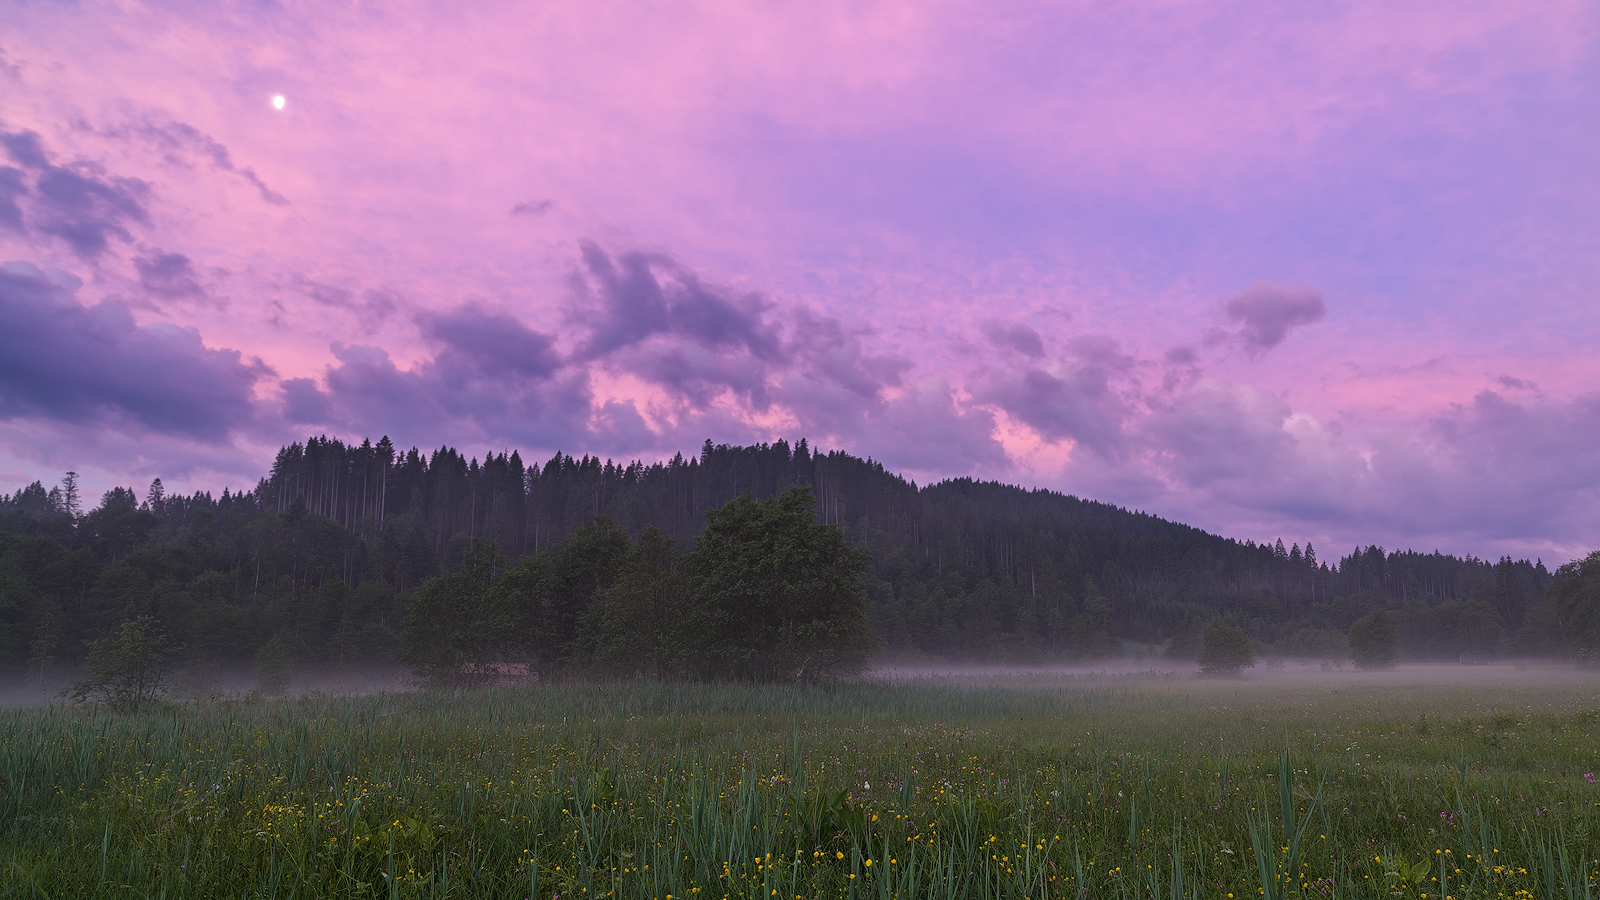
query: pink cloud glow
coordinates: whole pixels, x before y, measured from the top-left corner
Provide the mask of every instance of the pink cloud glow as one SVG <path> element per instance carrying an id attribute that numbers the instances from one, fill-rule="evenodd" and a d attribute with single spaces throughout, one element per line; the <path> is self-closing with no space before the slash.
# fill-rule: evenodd
<path id="1" fill-rule="evenodd" d="M 422 444 L 657 457 L 700 444 L 800 437 L 870 455 L 921 480 L 967 474 L 1038 484 L 1146 509 L 1231 535 L 1568 558 L 1600 544 L 1600 306 L 1600 184 L 1591 156 L 1600 132 L 1600 14 L 1588 3 L 1344 3 L 1304 9 L 1211 0 L 1138 5 L 924 3 L 443 5 L 15 4 L 0 12 L 0 291 L 7 352 L 0 373 L 0 489 L 77 468 L 97 488 L 161 476 L 173 489 L 252 486 L 278 444 L 318 431 Z"/>

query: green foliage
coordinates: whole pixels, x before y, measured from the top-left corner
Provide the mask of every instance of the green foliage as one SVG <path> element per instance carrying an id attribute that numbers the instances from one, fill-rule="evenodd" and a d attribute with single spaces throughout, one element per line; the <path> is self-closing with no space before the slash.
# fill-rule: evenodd
<path id="1" fill-rule="evenodd" d="M 527 663 L 540 676 L 584 670 L 661 677 L 676 674 L 708 679 L 818 679 L 859 672 L 876 644 L 864 616 L 865 593 L 860 580 L 868 555 L 850 546 L 839 527 L 818 523 L 810 491 L 793 489 L 772 500 L 737 499 L 710 514 L 708 527 L 685 559 L 677 558 L 671 541 L 657 529 L 646 529 L 636 542 L 602 516 L 552 550 L 541 552 L 506 572 L 499 557 L 481 543 L 468 553 L 460 573 L 423 582 L 407 607 L 400 657 L 424 682 L 437 685 L 462 685 L 485 682 L 500 662 Z"/>
<path id="2" fill-rule="evenodd" d="M 653 526 L 641 533 L 621 565 L 614 582 L 597 593 L 581 624 L 588 664 L 597 671 L 620 675 L 645 675 L 662 678 L 683 668 L 688 644 L 684 624 L 687 607 L 687 590 L 672 541 Z"/>
<path id="3" fill-rule="evenodd" d="M 1567 643 L 1581 665 L 1600 664 L 1600 551 L 1595 551 L 1582 560 L 1568 563 L 1560 567 L 1549 590 L 1549 602 L 1565 626 Z"/>
<path id="4" fill-rule="evenodd" d="M 838 526 L 817 523 L 814 497 L 808 489 L 792 488 L 773 500 L 759 501 L 741 496 L 709 515 L 708 525 L 685 564 L 690 601 L 685 620 L 687 666 L 702 677 L 768 680 L 830 678 L 861 671 L 876 644 L 865 617 L 866 596 L 861 580 L 870 556 L 849 544 Z"/>
<path id="5" fill-rule="evenodd" d="M 1199 649 L 1200 631 L 1197 627 L 1192 616 L 1186 616 L 1177 630 L 1173 633 L 1162 655 L 1168 660 L 1190 662 L 1194 661 Z"/>
<path id="6" fill-rule="evenodd" d="M 1081 611 L 1071 622 L 1073 647 L 1079 657 L 1092 659 L 1111 655 L 1117 647 L 1111 633 L 1114 626 L 1114 612 L 1108 600 L 1098 588 L 1093 578 L 1085 578 Z"/>
<path id="7" fill-rule="evenodd" d="M 500 583 L 505 561 L 494 547 L 476 540 L 464 557 L 460 571 L 453 574 L 429 579 L 418 587 L 406 609 L 397 659 L 410 667 L 420 680 L 435 687 L 482 685 L 492 677 L 493 665 L 503 659 L 509 650 L 511 616 L 506 594 Z"/>
<path id="8" fill-rule="evenodd" d="M 519 637 L 518 651 L 540 674 L 549 675 L 579 667 L 586 661 L 585 645 L 580 640 L 580 626 L 599 595 L 608 590 L 620 574 L 630 550 L 629 536 L 603 515 L 586 524 L 553 551 L 547 551 L 525 560 L 522 565 L 508 575 L 500 589 L 517 612 L 513 630 Z"/>
<path id="9" fill-rule="evenodd" d="M 1397 664 L 1400 649 L 1398 630 L 1394 617 L 1388 610 L 1379 608 L 1353 623 L 1348 638 L 1352 661 L 1362 669 L 1391 669 Z"/>
<path id="10" fill-rule="evenodd" d="M 266 696 L 279 696 L 285 693 L 290 686 L 293 677 L 291 648 L 280 634 L 262 647 L 255 656 L 254 675 L 257 688 Z"/>
<path id="11" fill-rule="evenodd" d="M 1321 660 L 1327 663 L 1342 661 L 1349 656 L 1349 644 L 1346 636 L 1335 629 L 1309 627 L 1298 630 L 1275 645 L 1275 652 L 1282 655 L 1310 660 Z"/>
<path id="12" fill-rule="evenodd" d="M 64 692 L 76 702 L 83 702 L 91 698 L 102 700 L 119 712 L 138 712 L 151 706 L 166 692 L 168 678 L 166 637 L 153 617 L 142 616 L 123 623 L 114 635 L 91 643 L 88 659 L 89 674 Z"/>
<path id="13" fill-rule="evenodd" d="M 1202 633 L 1196 660 L 1205 675 L 1226 677 L 1237 676 L 1245 669 L 1256 666 L 1256 658 L 1253 641 L 1240 627 L 1219 617 L 1213 619 Z"/>

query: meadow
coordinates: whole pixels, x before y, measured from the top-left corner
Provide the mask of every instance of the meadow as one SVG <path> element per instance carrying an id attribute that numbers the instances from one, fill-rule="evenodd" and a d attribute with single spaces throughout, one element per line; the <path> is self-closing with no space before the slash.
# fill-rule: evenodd
<path id="1" fill-rule="evenodd" d="M 171 703 L 135 717 L 65 706 L 0 710 L 0 898 L 126 898 L 1056 898 L 1591 898 L 1600 879 L 1600 679 L 1565 668 L 1403 669 L 1392 673 L 1268 672 L 1229 682 L 1166 673 L 985 675 L 885 679 L 828 686 L 596 682 L 504 687 L 459 694 L 399 693 Z"/>

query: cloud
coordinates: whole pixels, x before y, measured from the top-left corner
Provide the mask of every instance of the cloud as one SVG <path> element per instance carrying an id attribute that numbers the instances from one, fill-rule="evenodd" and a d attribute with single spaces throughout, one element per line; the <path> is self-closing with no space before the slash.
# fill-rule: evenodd
<path id="1" fill-rule="evenodd" d="M 425 336 L 444 348 L 434 359 L 434 365 L 445 371 L 460 373 L 462 377 L 481 376 L 541 379 L 549 377 L 562 363 L 550 337 L 529 328 L 508 314 L 488 311 L 473 305 L 466 305 L 442 314 L 428 313 L 417 316 L 417 322 Z"/>
<path id="2" fill-rule="evenodd" d="M 856 450 L 908 471 L 923 473 L 924 480 L 948 477 L 952 474 L 1003 474 L 1014 470 L 1001 444 L 993 437 L 996 426 L 994 413 L 980 406 L 960 406 L 948 381 L 937 376 L 915 381 L 898 396 L 876 408 L 857 431 L 848 436 Z"/>
<path id="3" fill-rule="evenodd" d="M 191 166 L 190 155 L 198 155 L 216 169 L 233 174 L 255 187 L 263 200 L 276 205 L 287 205 L 287 199 L 267 186 L 252 168 L 236 166 L 226 146 L 189 124 L 176 121 L 159 121 L 146 117 L 133 125 L 103 129 L 99 133 L 108 137 L 119 138 L 133 137 L 144 140 L 161 151 L 166 162 L 172 165 Z"/>
<path id="4" fill-rule="evenodd" d="M 370 334 L 400 306 L 400 297 L 389 291 L 369 287 L 358 291 L 317 281 L 298 274 L 290 282 L 292 288 L 319 305 L 353 313 L 365 332 Z"/>
<path id="5" fill-rule="evenodd" d="M 1229 321 L 1243 324 L 1237 336 L 1248 352 L 1255 354 L 1264 353 L 1282 342 L 1293 328 L 1319 321 L 1325 316 L 1326 308 L 1323 296 L 1316 290 L 1300 286 L 1283 286 L 1258 282 L 1224 304 L 1224 312 Z"/>
<path id="6" fill-rule="evenodd" d="M 19 232 L 24 228 L 21 208 L 18 201 L 27 193 L 23 170 L 10 166 L 0 166 L 0 225 Z"/>
<path id="7" fill-rule="evenodd" d="M 873 347 L 874 331 L 850 327 L 802 306 L 786 305 L 707 283 L 666 256 L 629 251 L 613 254 L 588 243 L 567 316 L 574 326 L 558 347 L 557 336 L 533 329 L 509 313 L 472 303 L 413 317 L 432 354 L 402 370 L 383 347 L 340 343 L 320 380 L 290 379 L 282 382 L 282 414 L 289 421 L 397 432 L 396 422 L 408 422 L 431 439 L 462 441 L 463 433 L 499 441 L 521 437 L 540 447 L 579 447 L 629 453 L 704 438 L 770 440 L 770 426 L 752 425 L 752 418 L 795 424 L 805 433 L 932 466 L 935 460 L 980 461 L 992 470 L 1005 455 L 991 436 L 995 419 L 987 409 L 959 409 L 948 383 L 903 385 L 911 360 Z M 651 390 L 596 398 L 595 380 L 620 375 L 637 379 Z M 304 289 L 326 306 L 350 305 L 352 292 L 310 282 Z"/>
<path id="8" fill-rule="evenodd" d="M 157 248 L 152 254 L 137 257 L 134 261 L 141 285 L 148 293 L 166 299 L 209 299 L 207 292 L 199 283 L 190 260 L 187 256 L 175 253 L 165 253 Z"/>
<path id="9" fill-rule="evenodd" d="M 1132 400 L 1113 388 L 1113 382 L 1129 375 L 1136 361 L 1122 351 L 1118 341 L 1102 335 L 1083 335 L 1066 342 L 1071 355 L 1053 366 L 1030 365 L 990 373 L 979 382 L 972 393 L 981 402 L 995 405 L 1029 427 L 1046 440 L 1054 442 L 1069 438 L 1110 459 L 1121 455 L 1123 448 L 1123 423 L 1134 411 Z"/>
<path id="10" fill-rule="evenodd" d="M 574 280 L 580 303 L 578 318 L 591 334 L 581 353 L 587 358 L 596 358 L 639 343 L 655 334 L 670 334 L 723 350 L 742 350 L 762 359 L 774 359 L 782 348 L 777 329 L 765 318 L 771 304 L 754 294 L 741 295 L 705 285 L 699 278 L 664 255 L 630 251 L 611 256 L 590 240 L 580 245 L 585 274 Z"/>
<path id="11" fill-rule="evenodd" d="M 536 217 L 541 216 L 553 208 L 554 202 L 549 199 L 535 201 L 523 202 L 514 205 L 510 211 L 510 215 L 514 217 L 521 216 L 529 216 Z"/>
<path id="12" fill-rule="evenodd" d="M 986 337 L 997 346 L 1019 352 L 1032 359 L 1037 359 L 1044 355 L 1042 340 L 1037 332 L 1028 325 L 1020 323 L 1007 323 L 1001 320 L 992 318 L 985 321 L 981 327 Z"/>
<path id="13" fill-rule="evenodd" d="M 574 355 L 577 362 L 600 362 L 640 377 L 696 405 L 705 405 L 725 389 L 763 410 L 769 402 L 768 388 L 772 376 L 792 362 L 775 305 L 760 296 L 709 285 L 665 255 L 631 251 L 612 255 L 587 240 L 581 246 L 583 269 L 573 278 L 574 301 L 568 317 L 585 333 Z"/>
<path id="14" fill-rule="evenodd" d="M 332 412 L 329 397 L 319 389 L 314 381 L 308 378 L 294 378 L 281 381 L 281 387 L 284 393 L 284 416 L 290 423 L 301 424 L 323 424 L 332 422 Z"/>
<path id="15" fill-rule="evenodd" d="M 45 419 L 77 424 L 98 422 L 110 428 L 126 424 L 203 441 L 220 441 L 251 420 L 253 385 L 268 372 L 260 363 L 245 363 L 237 351 L 207 348 L 195 329 L 163 324 L 139 327 L 125 307 L 108 301 L 86 308 L 40 270 L 22 262 L 0 267 L 0 417 Z"/>
<path id="16" fill-rule="evenodd" d="M 869 329 L 850 330 L 835 319 L 801 308 L 793 311 L 788 355 L 796 359 L 803 373 L 811 379 L 831 383 L 861 398 L 876 399 L 887 389 L 901 386 L 902 375 L 915 366 L 911 360 L 898 354 L 873 352 L 866 342 L 877 335 Z"/>
<path id="17" fill-rule="evenodd" d="M 36 231 L 64 240 L 78 256 L 91 261 L 107 251 L 111 239 L 132 240 L 128 224 L 149 222 L 145 202 L 151 190 L 148 184 L 138 179 L 107 175 L 99 166 L 82 161 L 65 166 L 53 165 L 37 133 L 29 132 L 0 132 L 0 146 L 4 146 L 11 159 L 32 175 L 33 185 L 25 185 L 23 175 L 7 175 L 6 198 L 9 204 L 0 215 L 14 218 L 18 226 L 29 220 Z M 26 214 L 18 200 L 26 200 Z"/>
<path id="18" fill-rule="evenodd" d="M 23 132 L 0 132 L 0 145 L 4 146 L 12 160 L 26 168 L 37 170 L 49 168 L 50 164 L 40 137 L 36 132 L 25 131 Z"/>
<path id="19" fill-rule="evenodd" d="M 1179 345 L 1169 348 L 1163 355 L 1164 360 L 1169 364 L 1177 366 L 1195 366 L 1198 361 L 1198 356 L 1192 347 Z"/>
<path id="20" fill-rule="evenodd" d="M 1496 382 L 1507 389 L 1539 393 L 1539 388 L 1534 382 L 1506 374 L 1502 374 L 1496 380 Z"/>
<path id="21" fill-rule="evenodd" d="M 479 439 L 520 442 L 531 448 L 591 446 L 582 439 L 594 405 L 586 369 L 565 370 L 550 337 L 529 328 L 510 315 L 470 305 L 417 317 L 417 324 L 436 349 L 432 356 L 401 370 L 383 347 L 337 343 L 330 346 L 336 362 L 324 369 L 322 389 L 306 378 L 283 381 L 285 419 L 311 421 L 372 433 L 386 432 L 425 443 L 444 441 L 458 444 Z M 622 433 L 634 425 L 617 410 L 609 412 L 613 435 Z"/>
<path id="22" fill-rule="evenodd" d="M 1219 521 L 1267 523 L 1268 527 L 1336 535 L 1345 540 L 1482 553 L 1482 545 L 1537 550 L 1554 542 L 1577 552 L 1597 537 L 1592 511 L 1600 500 L 1600 446 L 1591 437 L 1600 433 L 1600 394 L 1589 394 L 1564 403 L 1537 399 L 1518 403 L 1488 389 L 1432 417 L 1423 427 L 1371 424 L 1360 435 L 1347 435 L 1345 426 L 1299 412 L 1271 391 L 1203 377 L 1170 402 L 1152 402 L 1151 411 L 1130 429 L 1129 440 L 1161 485 L 1147 499 L 1187 521 L 1209 528 Z"/>

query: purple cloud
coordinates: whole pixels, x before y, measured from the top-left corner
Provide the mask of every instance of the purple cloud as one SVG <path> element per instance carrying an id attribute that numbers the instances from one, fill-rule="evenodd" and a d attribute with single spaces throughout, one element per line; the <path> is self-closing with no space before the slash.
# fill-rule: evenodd
<path id="1" fill-rule="evenodd" d="M 981 328 L 986 337 L 994 344 L 999 347 L 1016 351 L 1032 359 L 1038 359 L 1044 355 L 1043 341 L 1034 329 L 1024 323 L 1008 323 L 998 319 L 991 318 L 983 322 Z"/>
<path id="2" fill-rule="evenodd" d="M 288 422 L 295 424 L 326 424 L 334 420 L 329 396 L 321 391 L 312 379 L 304 378 L 293 378 L 281 381 L 281 387 L 284 393 L 284 402 L 283 413 Z"/>
<path id="3" fill-rule="evenodd" d="M 510 315 L 487 311 L 470 304 L 441 314 L 423 313 L 416 318 L 425 337 L 443 346 L 433 365 L 462 379 L 477 376 L 543 379 L 554 373 L 562 365 L 550 337 L 529 328 Z"/>
<path id="4" fill-rule="evenodd" d="M 128 423 L 160 433 L 218 442 L 251 420 L 253 385 L 268 372 L 260 363 L 246 364 L 237 351 L 206 348 L 196 330 L 172 325 L 138 326 L 126 307 L 107 301 L 88 308 L 78 304 L 67 290 L 30 265 L 14 263 L 0 269 L 0 417 L 44 419 L 72 423 Z"/>
<path id="5" fill-rule="evenodd" d="M 1051 442 L 1069 438 L 1108 458 L 1119 457 L 1123 449 L 1123 423 L 1134 411 L 1129 399 L 1113 388 L 1113 381 L 1129 375 L 1136 361 L 1124 353 L 1116 339 L 1097 335 L 1084 335 L 1066 342 L 1073 357 L 1053 367 L 1030 366 L 991 375 L 974 393 L 981 401 L 996 405 Z"/>
<path id="6" fill-rule="evenodd" d="M 653 335 L 670 333 L 712 348 L 742 350 L 761 359 L 774 359 L 780 353 L 781 342 L 777 329 L 765 318 L 771 304 L 754 294 L 737 295 L 729 291 L 711 287 L 664 255 L 630 251 L 612 257 L 592 241 L 583 241 L 581 251 L 587 277 L 575 280 L 581 306 L 575 317 L 591 333 L 582 353 L 586 358 L 596 358 L 639 343 Z"/>
<path id="7" fill-rule="evenodd" d="M 861 398 L 876 399 L 887 389 L 901 386 L 903 374 L 913 367 L 913 362 L 901 355 L 872 351 L 869 342 L 874 336 L 870 331 L 846 329 L 838 320 L 801 308 L 793 312 L 788 355 L 797 360 L 804 375 L 811 380 L 831 383 Z"/>
<path id="8" fill-rule="evenodd" d="M 1514 377 L 1508 374 L 1502 374 L 1496 380 L 1497 383 L 1506 388 L 1513 390 L 1518 390 L 1539 393 L 1538 385 L 1531 381 L 1520 378 Z"/>
<path id="9" fill-rule="evenodd" d="M 283 381 L 285 419 L 361 431 L 386 431 L 413 442 L 489 440 L 516 442 L 527 449 L 585 446 L 583 439 L 594 411 L 587 371 L 563 371 L 551 353 L 549 339 L 506 316 L 466 307 L 418 321 L 439 349 L 434 356 L 401 370 L 382 347 L 336 343 L 331 348 L 337 362 L 325 369 L 322 389 L 306 378 Z M 606 414 L 617 421 L 617 409 Z"/>
<path id="10" fill-rule="evenodd" d="M 218 170 L 233 174 L 255 187 L 263 200 L 276 205 L 286 205 L 288 201 L 281 195 L 269 188 L 252 168 L 236 166 L 226 146 L 193 126 L 183 122 L 155 120 L 148 115 L 130 125 L 103 129 L 99 133 L 112 138 L 137 138 L 157 148 L 168 164 L 187 167 L 192 165 L 190 156 L 197 156 Z"/>
<path id="11" fill-rule="evenodd" d="M 24 230 L 23 219 L 19 200 L 27 193 L 23 170 L 9 166 L 0 166 L 0 225 L 16 231 Z"/>
<path id="12" fill-rule="evenodd" d="M 321 306 L 344 311 L 353 314 L 367 335 L 373 333 L 381 323 L 390 317 L 400 306 L 399 298 L 393 292 L 371 288 L 358 291 L 320 282 L 302 275 L 297 275 L 289 281 L 293 289 Z"/>
<path id="13" fill-rule="evenodd" d="M 1224 303 L 1224 311 L 1229 321 L 1243 324 L 1238 336 L 1247 351 L 1256 354 L 1264 353 L 1282 342 L 1293 328 L 1319 321 L 1325 316 L 1326 304 L 1320 292 L 1307 287 L 1274 285 L 1263 282 L 1257 283 Z"/>
<path id="14" fill-rule="evenodd" d="M 91 260 L 107 251 L 112 237 L 132 240 L 127 224 L 148 222 L 145 200 L 150 192 L 149 185 L 138 179 L 106 175 L 99 167 L 85 161 L 66 166 L 53 165 L 38 135 L 33 132 L 0 133 L 0 141 L 13 161 L 34 175 L 31 189 L 24 185 L 20 176 L 7 176 L 6 201 L 17 209 L 15 219 L 19 224 L 28 218 L 40 233 L 63 239 L 80 258 Z M 16 199 L 28 197 L 30 211 L 24 216 Z M 11 217 L 11 208 L 0 208 L 0 217 Z"/>
<path id="15" fill-rule="evenodd" d="M 190 259 L 185 255 L 174 253 L 164 253 L 158 249 L 149 255 L 136 257 L 134 261 L 141 285 L 147 292 L 165 299 L 207 299 L 207 293 L 198 281 Z"/>

